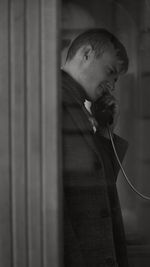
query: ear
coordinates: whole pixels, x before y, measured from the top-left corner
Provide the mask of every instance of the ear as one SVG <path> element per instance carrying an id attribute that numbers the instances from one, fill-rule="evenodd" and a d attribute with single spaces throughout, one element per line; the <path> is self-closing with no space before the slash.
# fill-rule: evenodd
<path id="1" fill-rule="evenodd" d="M 87 62 L 85 61 L 88 61 L 92 56 L 93 58 L 94 52 L 91 45 L 86 45 L 82 47 L 81 52 L 83 61 Z"/>

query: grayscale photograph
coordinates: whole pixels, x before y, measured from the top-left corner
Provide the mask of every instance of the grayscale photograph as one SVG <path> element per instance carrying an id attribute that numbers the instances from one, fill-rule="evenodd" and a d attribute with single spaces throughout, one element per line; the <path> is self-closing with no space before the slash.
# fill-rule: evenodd
<path id="1" fill-rule="evenodd" d="M 150 262 L 150 76 L 150 0 L 0 0 L 0 164 L 0 267 L 150 267 Z"/>

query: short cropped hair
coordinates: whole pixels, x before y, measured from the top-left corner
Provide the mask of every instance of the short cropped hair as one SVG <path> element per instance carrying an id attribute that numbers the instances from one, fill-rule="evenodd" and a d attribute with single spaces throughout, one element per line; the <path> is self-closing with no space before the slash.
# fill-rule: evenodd
<path id="1" fill-rule="evenodd" d="M 98 58 L 108 47 L 111 43 L 112 43 L 116 51 L 117 57 L 118 59 L 122 61 L 121 67 L 121 72 L 125 73 L 127 71 L 129 62 L 126 50 L 122 43 L 111 33 L 107 30 L 102 28 L 98 28 L 94 29 L 90 29 L 82 33 L 75 38 L 72 42 L 68 50 L 67 56 L 66 57 L 66 61 L 69 61 L 73 59 L 77 52 L 82 46 L 87 45 L 91 45 L 92 48 L 95 53 L 95 56 Z"/>

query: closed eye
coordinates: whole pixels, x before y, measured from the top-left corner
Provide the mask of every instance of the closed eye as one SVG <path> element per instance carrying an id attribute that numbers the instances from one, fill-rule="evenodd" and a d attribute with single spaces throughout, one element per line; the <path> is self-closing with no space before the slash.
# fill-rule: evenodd
<path id="1" fill-rule="evenodd" d="M 117 73 L 118 75 L 116 68 L 114 67 L 110 67 L 108 68 L 107 69 L 107 74 L 110 76 L 116 76 L 114 78 L 114 82 L 117 82 L 118 78 L 117 75 L 118 77 Z"/>
<path id="2" fill-rule="evenodd" d="M 112 67 L 108 67 L 107 70 L 107 74 L 110 75 L 115 75 L 117 73 L 116 69 Z"/>

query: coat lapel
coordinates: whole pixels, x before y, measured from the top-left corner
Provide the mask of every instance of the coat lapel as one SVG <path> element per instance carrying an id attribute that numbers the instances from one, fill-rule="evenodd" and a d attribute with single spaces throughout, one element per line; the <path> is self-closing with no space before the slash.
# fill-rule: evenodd
<path id="1" fill-rule="evenodd" d="M 81 133 L 83 136 L 83 137 L 86 141 L 92 150 L 96 153 L 101 161 L 100 156 L 97 149 L 95 144 L 90 135 L 86 133 L 89 131 L 89 133 L 93 131 L 92 125 L 91 124 L 86 115 L 85 113 L 84 115 L 84 111 L 82 112 L 78 109 L 74 109 L 73 113 L 72 110 L 69 108 L 67 108 L 68 111 L 74 122 L 77 126 L 81 132 Z"/>

